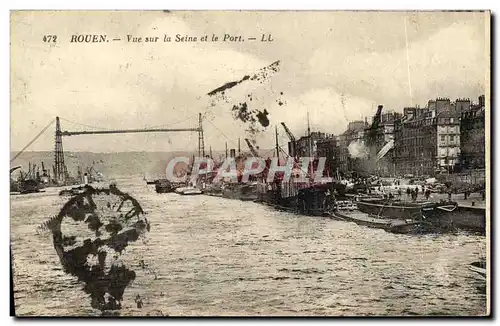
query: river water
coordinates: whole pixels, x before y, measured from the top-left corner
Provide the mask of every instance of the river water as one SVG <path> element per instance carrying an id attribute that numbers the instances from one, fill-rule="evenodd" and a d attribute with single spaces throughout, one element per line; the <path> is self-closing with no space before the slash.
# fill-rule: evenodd
<path id="1" fill-rule="evenodd" d="M 463 234 L 414 236 L 393 234 L 383 231 L 327 218 L 301 216 L 280 212 L 259 204 L 206 196 L 182 196 L 175 194 L 158 194 L 141 179 L 118 179 L 118 187 L 139 200 L 151 224 L 146 243 L 136 242 L 125 250 L 123 260 L 137 272 L 137 278 L 125 291 L 121 315 L 158 315 L 183 316 L 206 315 L 273 316 L 313 315 L 317 316 L 414 315 L 485 315 L 487 305 L 484 281 L 478 280 L 466 266 L 486 253 L 486 237 Z M 57 316 L 74 315 L 101 315 L 90 307 L 90 301 L 75 278 L 64 273 L 52 244 L 51 233 L 37 234 L 36 227 L 58 212 L 67 198 L 60 198 L 56 187 L 42 193 L 11 197 L 11 243 L 13 254 L 14 294 L 17 315 Z M 139 309 L 134 301 L 139 294 L 144 305 Z"/>

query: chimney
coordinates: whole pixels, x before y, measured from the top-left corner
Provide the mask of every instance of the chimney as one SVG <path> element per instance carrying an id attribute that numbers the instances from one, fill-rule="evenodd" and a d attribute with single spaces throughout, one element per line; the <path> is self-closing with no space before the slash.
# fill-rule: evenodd
<path id="1" fill-rule="evenodd" d="M 236 150 L 234 149 L 230 149 L 230 156 L 231 158 L 235 158 L 236 156 Z"/>
<path id="2" fill-rule="evenodd" d="M 485 95 L 481 95 L 481 97 L 480 95 L 478 99 L 479 101 L 479 105 L 480 107 L 484 107 L 485 105 Z"/>

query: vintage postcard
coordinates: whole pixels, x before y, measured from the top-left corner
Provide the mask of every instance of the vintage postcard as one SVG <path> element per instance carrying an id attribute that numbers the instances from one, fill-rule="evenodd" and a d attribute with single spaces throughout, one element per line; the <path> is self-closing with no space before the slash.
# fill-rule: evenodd
<path id="1" fill-rule="evenodd" d="M 10 208 L 10 247 L 14 316 L 490 316 L 490 250 L 490 11 L 12 11 L 10 12 L 11 97 Z"/>

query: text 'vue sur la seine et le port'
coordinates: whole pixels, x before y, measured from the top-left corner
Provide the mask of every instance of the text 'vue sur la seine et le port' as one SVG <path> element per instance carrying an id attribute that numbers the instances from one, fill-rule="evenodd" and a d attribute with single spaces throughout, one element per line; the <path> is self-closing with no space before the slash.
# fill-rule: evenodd
<path id="1" fill-rule="evenodd" d="M 150 43 L 171 42 L 178 43 L 201 42 L 242 42 L 249 41 L 272 42 L 274 41 L 271 34 L 265 34 L 258 35 L 261 37 L 245 37 L 241 35 L 236 35 L 226 34 L 220 35 L 212 34 L 211 36 L 207 35 L 198 36 L 177 34 L 173 36 L 171 35 L 165 34 L 161 36 L 147 36 L 133 35 L 129 34 L 124 37 L 115 37 L 111 38 L 104 34 L 75 34 L 71 36 L 70 43 L 104 43 L 109 42 L 124 41 L 128 43 Z"/>

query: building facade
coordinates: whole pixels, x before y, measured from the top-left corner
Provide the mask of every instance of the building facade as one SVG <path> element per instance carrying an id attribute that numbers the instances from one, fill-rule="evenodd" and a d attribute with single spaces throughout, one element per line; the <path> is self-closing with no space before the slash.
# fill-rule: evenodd
<path id="1" fill-rule="evenodd" d="M 460 123 L 456 103 L 452 103 L 446 98 L 439 98 L 429 102 L 426 108 L 412 107 L 404 109 L 404 113 L 402 118 L 395 121 L 394 128 L 394 162 L 396 172 L 401 175 L 432 176 L 441 173 L 452 173 L 460 163 Z"/>
<path id="2" fill-rule="evenodd" d="M 338 171 L 343 174 L 346 174 L 348 171 L 348 159 L 349 155 L 348 148 L 349 143 L 347 141 L 347 136 L 345 132 L 336 137 L 337 139 L 338 164 Z"/>
<path id="3" fill-rule="evenodd" d="M 460 137 L 460 119 L 456 112 L 451 111 L 449 112 L 442 112 L 437 115 L 437 135 L 438 139 L 437 148 L 437 158 L 436 173 L 451 173 L 456 171 L 460 165 L 461 152 Z"/>
<path id="4" fill-rule="evenodd" d="M 296 141 L 296 156 L 327 157 L 327 167 L 332 176 L 348 175 L 353 172 L 366 173 L 376 173 L 380 175 L 399 175 L 434 176 L 438 174 L 458 172 L 463 169 L 478 170 L 485 168 L 485 96 L 481 95 L 477 103 L 473 103 L 468 99 L 457 99 L 453 102 L 448 98 L 437 98 L 429 101 L 425 107 L 405 107 L 402 113 L 386 112 L 374 117 L 370 126 L 367 121 L 358 120 L 349 122 L 346 131 L 337 136 L 320 132 L 311 132 L 309 136 L 303 136 Z"/>
<path id="5" fill-rule="evenodd" d="M 463 107 L 461 111 L 460 126 L 461 133 L 460 137 L 461 153 L 461 163 L 464 169 L 485 169 L 485 96 L 481 95 L 477 104 L 473 104 L 468 106 Z"/>
<path id="6" fill-rule="evenodd" d="M 404 114 L 403 118 L 395 122 L 394 131 L 394 156 L 393 156 L 396 172 L 401 175 L 413 175 L 432 174 L 436 163 L 436 159 L 435 155 L 437 144 L 437 128 L 434 117 L 418 107 L 404 108 Z"/>
<path id="7" fill-rule="evenodd" d="M 323 139 L 317 141 L 316 145 L 317 151 L 317 157 L 326 157 L 325 168 L 328 172 L 328 175 L 334 178 L 337 178 L 339 171 L 340 164 L 339 163 L 339 156 L 340 158 L 339 149 L 340 149 L 337 143 L 337 139 L 334 135 L 330 135 Z"/>
<path id="8" fill-rule="evenodd" d="M 321 132 L 310 132 L 310 136 L 306 135 L 299 138 L 296 142 L 296 156 L 301 157 L 318 157 L 318 143 L 327 139 L 331 139 L 336 137 L 332 134 Z"/>

